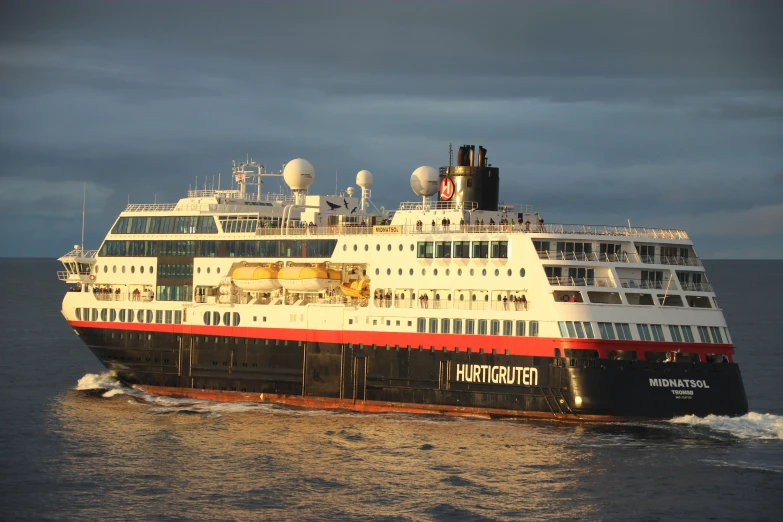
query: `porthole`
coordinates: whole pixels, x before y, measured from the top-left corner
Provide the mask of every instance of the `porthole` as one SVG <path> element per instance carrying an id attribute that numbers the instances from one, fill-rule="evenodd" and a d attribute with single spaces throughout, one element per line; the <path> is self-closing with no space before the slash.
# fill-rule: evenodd
<path id="1" fill-rule="evenodd" d="M 499 276 L 499 269 L 495 269 L 495 275 L 496 277 Z"/>
<path id="2" fill-rule="evenodd" d="M 347 244 L 344 244 L 343 247 L 343 251 L 347 251 Z"/>
<path id="3" fill-rule="evenodd" d="M 400 267 L 400 269 L 398 269 L 398 275 L 402 276 L 403 275 L 403 271 Z"/>
<path id="4" fill-rule="evenodd" d="M 462 294 L 460 294 L 460 301 L 464 301 L 464 295 Z"/>
<path id="5" fill-rule="evenodd" d="M 219 267 L 216 268 L 216 273 L 219 274 L 221 273 L 221 268 Z"/>
<path id="6" fill-rule="evenodd" d="M 389 269 L 391 268 L 387 269 L 387 275 L 391 275 L 391 269 Z"/>
<path id="7" fill-rule="evenodd" d="M 91 271 L 92 273 L 96 273 L 99 272 L 99 265 L 94 265 Z"/>
<path id="8" fill-rule="evenodd" d="M 438 294 L 436 294 L 435 298 L 436 300 L 440 300 L 440 295 Z"/>
<path id="9" fill-rule="evenodd" d="M 211 268 L 209 267 L 208 266 L 206 270 L 207 274 L 210 274 L 211 272 Z"/>
<path id="10" fill-rule="evenodd" d="M 380 244 L 377 244 L 376 247 L 376 251 L 380 251 Z"/>
<path id="11" fill-rule="evenodd" d="M 487 271 L 485 270 L 487 269 L 482 269 L 482 276 L 486 276 Z"/>
<path id="12" fill-rule="evenodd" d="M 139 270 L 141 271 L 139 272 L 143 274 L 145 269 L 144 270 L 144 266 L 142 265 Z"/>
<path id="13" fill-rule="evenodd" d="M 356 251 L 358 250 L 358 245 L 354 244 L 353 246 L 353 250 Z"/>
<path id="14" fill-rule="evenodd" d="M 451 301 L 452 297 L 452 295 L 450 294 L 448 294 L 447 299 L 449 301 Z"/>
<path id="15" fill-rule="evenodd" d="M 426 275 L 426 269 L 422 269 L 422 274 L 423 276 Z"/>
<path id="16" fill-rule="evenodd" d="M 135 272 L 135 266 L 131 266 L 131 273 L 134 274 Z"/>
<path id="17" fill-rule="evenodd" d="M 387 251 L 391 251 L 392 249 L 392 248 L 391 244 L 388 244 L 387 247 Z"/>
<path id="18" fill-rule="evenodd" d="M 510 269 L 508 269 L 507 274 L 510 277 L 512 274 L 512 270 Z"/>
<path id="19" fill-rule="evenodd" d="M 197 273 L 200 274 L 201 272 L 201 267 L 198 267 L 197 269 Z"/>
<path id="20" fill-rule="evenodd" d="M 379 273 L 380 273 L 378 268 L 376 268 L 375 271 L 375 275 L 379 275 Z"/>
<path id="21" fill-rule="evenodd" d="M 489 301 L 489 296 L 487 293 L 484 297 L 485 302 L 486 301 Z"/>
<path id="22" fill-rule="evenodd" d="M 460 269 L 462 268 L 458 269 L 458 276 L 461 276 L 462 274 L 462 269 Z"/>
<path id="23" fill-rule="evenodd" d="M 450 275 L 450 269 L 446 269 L 445 274 L 446 276 Z"/>
<path id="24" fill-rule="evenodd" d="M 411 277 L 414 273 L 414 269 L 411 268 L 409 271 L 409 275 L 411 275 Z"/>
<path id="25" fill-rule="evenodd" d="M 476 297 L 477 297 L 474 293 L 472 296 L 472 301 L 476 301 Z"/>
<path id="26" fill-rule="evenodd" d="M 475 269 L 471 268 L 469 274 L 470 272 L 470 276 L 473 276 L 474 274 L 474 270 Z"/>
<path id="27" fill-rule="evenodd" d="M 151 274 L 155 273 L 154 272 L 154 268 L 151 266 L 150 265 L 149 272 Z"/>
<path id="28" fill-rule="evenodd" d="M 369 245 L 367 244 L 364 245 L 364 250 L 367 251 L 368 251 L 369 247 Z"/>
<path id="29" fill-rule="evenodd" d="M 525 275 L 525 270 L 526 269 L 522 268 L 520 270 L 520 277 L 524 277 Z"/>
<path id="30" fill-rule="evenodd" d="M 126 271 L 126 267 L 123 265 L 121 268 L 121 272 L 124 274 Z"/>
<path id="31" fill-rule="evenodd" d="M 104 273 L 107 273 L 108 269 L 108 265 L 104 265 L 103 269 Z"/>
<path id="32" fill-rule="evenodd" d="M 414 246 L 412 243 L 410 246 L 410 251 L 414 251 Z"/>
<path id="33" fill-rule="evenodd" d="M 399 246 L 399 251 L 402 251 L 403 250 L 403 246 L 401 243 Z"/>
<path id="34" fill-rule="evenodd" d="M 433 275 L 436 276 L 438 275 L 438 270 L 437 268 L 433 270 Z"/>
<path id="35" fill-rule="evenodd" d="M 117 268 L 115 264 L 112 269 L 113 273 L 116 273 L 117 272 Z"/>

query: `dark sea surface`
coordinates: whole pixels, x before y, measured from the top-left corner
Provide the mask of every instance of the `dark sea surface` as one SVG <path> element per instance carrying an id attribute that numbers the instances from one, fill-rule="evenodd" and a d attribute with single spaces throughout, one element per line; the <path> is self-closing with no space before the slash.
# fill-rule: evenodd
<path id="1" fill-rule="evenodd" d="M 683 418 L 670 422 L 607 425 L 525 421 L 448 420 L 428 417 L 296 411 L 265 405 L 225 404 L 159 398 L 119 387 L 67 326 L 58 309 L 67 286 L 57 280 L 54 260 L 1 260 L 0 323 L 5 334 L 0 350 L 0 519 L 7 520 L 532 520 L 783 520 L 783 351 L 780 322 L 783 314 L 783 261 L 705 261 L 736 345 L 752 413 L 742 418 Z"/>

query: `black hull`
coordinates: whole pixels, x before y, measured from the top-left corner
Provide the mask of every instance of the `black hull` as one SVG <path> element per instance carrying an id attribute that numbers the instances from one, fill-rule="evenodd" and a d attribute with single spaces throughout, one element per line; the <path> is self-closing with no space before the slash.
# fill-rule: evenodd
<path id="1" fill-rule="evenodd" d="M 337 404 L 341 402 L 429 406 L 490 412 L 494 416 L 550 415 L 558 418 L 649 419 L 665 419 L 689 414 L 737 416 L 747 413 L 748 407 L 739 366 L 731 363 L 654 363 L 650 362 L 518 356 L 483 353 L 295 341 L 196 336 L 184 334 L 79 328 L 79 335 L 101 362 L 128 384 L 172 388 L 186 391 L 239 392 L 295 397 L 334 400 L 322 404 Z"/>

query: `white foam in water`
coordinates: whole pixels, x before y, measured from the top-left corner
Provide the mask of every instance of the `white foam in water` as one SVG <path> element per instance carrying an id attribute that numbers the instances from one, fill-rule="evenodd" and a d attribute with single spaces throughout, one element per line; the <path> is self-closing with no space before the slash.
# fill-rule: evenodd
<path id="1" fill-rule="evenodd" d="M 101 374 L 87 374 L 78 380 L 76 390 L 112 389 L 120 389 L 122 385 L 114 372 L 106 372 Z"/>
<path id="2" fill-rule="evenodd" d="M 764 414 L 752 412 L 740 417 L 730 417 L 710 415 L 704 418 L 691 415 L 671 419 L 671 423 L 695 426 L 705 426 L 717 431 L 725 432 L 742 439 L 774 439 L 783 440 L 783 417 L 772 414 Z"/>

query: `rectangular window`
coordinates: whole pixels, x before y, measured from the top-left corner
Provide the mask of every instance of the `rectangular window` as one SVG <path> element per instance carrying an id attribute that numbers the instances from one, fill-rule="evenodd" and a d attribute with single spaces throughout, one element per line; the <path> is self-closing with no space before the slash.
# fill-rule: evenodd
<path id="1" fill-rule="evenodd" d="M 441 333 L 447 334 L 450 330 L 450 320 L 445 318 L 441 320 Z"/>
<path id="2" fill-rule="evenodd" d="M 417 258 L 433 258 L 433 242 L 417 242 Z"/>
<path id="3" fill-rule="evenodd" d="M 659 325 L 653 324 L 652 326 L 651 324 L 652 335 L 654 340 L 659 342 L 663 342 L 665 340 L 664 338 L 663 331 L 661 325 Z"/>
<path id="4" fill-rule="evenodd" d="M 621 340 L 632 340 L 631 330 L 630 332 L 629 324 L 625 323 L 615 323 L 617 334 L 617 338 Z"/>
<path id="5" fill-rule="evenodd" d="M 472 241 L 472 258 L 489 258 L 489 242 L 485 241 Z"/>
<path id="6" fill-rule="evenodd" d="M 700 342 L 705 343 L 709 343 L 711 342 L 708 328 L 703 326 L 699 326 L 697 327 L 700 339 Z"/>
<path id="7" fill-rule="evenodd" d="M 525 321 L 516 321 L 516 335 L 519 336 L 524 336 L 525 334 Z"/>
<path id="8" fill-rule="evenodd" d="M 451 242 L 435 242 L 435 251 L 434 258 L 451 258 Z"/>
<path id="9" fill-rule="evenodd" d="M 163 322 L 163 311 L 161 310 L 156 310 L 155 313 L 155 322 L 159 324 L 162 324 Z"/>
<path id="10" fill-rule="evenodd" d="M 649 341 L 651 340 L 651 336 L 650 331 L 648 325 L 644 324 L 637 324 L 637 329 L 639 334 L 640 340 L 645 341 Z"/>
<path id="11" fill-rule="evenodd" d="M 426 332 L 426 319 L 424 318 L 418 318 L 417 321 L 417 331 L 418 333 L 422 333 Z"/>
<path id="12" fill-rule="evenodd" d="M 81 310 L 80 308 L 76 308 L 76 314 L 77 320 L 80 320 L 81 322 Z"/>
<path id="13" fill-rule="evenodd" d="M 491 329 L 490 332 L 491 335 L 499 335 L 500 331 L 500 321 L 498 320 L 492 320 L 490 324 Z"/>
<path id="14" fill-rule="evenodd" d="M 710 327 L 710 330 L 712 334 L 712 338 L 714 343 L 718 343 L 723 344 L 723 341 L 720 330 L 718 327 Z"/>
<path id="15" fill-rule="evenodd" d="M 470 258 L 470 241 L 454 241 L 453 244 L 453 258 Z"/>
<path id="16" fill-rule="evenodd" d="M 491 258 L 507 258 L 508 242 L 506 241 L 492 241 L 491 244 Z"/>
<path id="17" fill-rule="evenodd" d="M 182 311 L 178 310 L 174 312 L 174 324 L 181 324 L 182 322 Z"/>
<path id="18" fill-rule="evenodd" d="M 565 338 L 569 337 L 569 336 L 566 329 L 565 322 L 561 320 L 558 324 L 561 335 L 561 337 Z"/>
<path id="19" fill-rule="evenodd" d="M 574 323 L 574 324 L 576 331 L 577 337 L 580 338 L 585 338 L 585 334 L 583 326 L 581 322 L 578 321 Z"/>
<path id="20" fill-rule="evenodd" d="M 453 333 L 456 334 L 462 334 L 462 319 L 454 319 L 453 322 Z"/>
<path id="21" fill-rule="evenodd" d="M 675 325 L 669 325 L 670 334 L 674 342 L 682 342 L 682 337 L 681 335 L 679 326 Z"/>
<path id="22" fill-rule="evenodd" d="M 695 340 L 690 326 L 682 326 L 681 329 L 684 341 L 690 343 L 696 342 L 695 341 Z"/>
<path id="23" fill-rule="evenodd" d="M 572 338 L 577 337 L 576 334 L 573 322 L 571 321 L 567 321 L 566 323 L 566 327 L 569 335 L 568 336 Z"/>
<path id="24" fill-rule="evenodd" d="M 438 319 L 434 318 L 431 318 L 429 324 L 429 332 L 432 333 L 437 333 L 438 331 Z"/>
<path id="25" fill-rule="evenodd" d="M 513 333 L 513 322 L 509 320 L 507 320 L 503 322 L 503 335 L 506 336 L 511 336 Z"/>
<path id="26" fill-rule="evenodd" d="M 539 327 L 538 321 L 530 321 L 529 326 L 529 336 L 534 337 L 538 337 Z"/>
<path id="27" fill-rule="evenodd" d="M 478 335 L 486 335 L 487 333 L 487 321 L 485 320 L 479 320 L 478 323 Z"/>
<path id="28" fill-rule="evenodd" d="M 550 243 L 549 241 L 545 241 L 533 240 L 533 245 L 537 252 L 545 252 L 550 250 Z"/>
<path id="29" fill-rule="evenodd" d="M 585 331 L 586 331 L 587 338 L 591 339 L 595 338 L 593 329 L 592 324 L 591 322 L 584 322 Z"/>
<path id="30" fill-rule="evenodd" d="M 465 333 L 467 334 L 471 334 L 471 335 L 475 333 L 475 320 L 471 319 L 467 319 L 465 323 L 466 328 L 465 329 Z"/>
<path id="31" fill-rule="evenodd" d="M 598 322 L 599 330 L 602 339 L 607 339 L 612 340 L 616 339 L 613 327 L 612 328 L 612 323 Z"/>
<path id="32" fill-rule="evenodd" d="M 166 310 L 165 313 L 165 323 L 167 324 L 171 324 L 173 320 L 173 314 L 171 310 Z"/>

